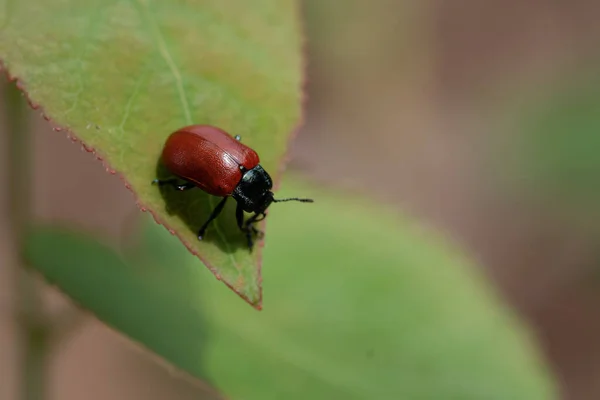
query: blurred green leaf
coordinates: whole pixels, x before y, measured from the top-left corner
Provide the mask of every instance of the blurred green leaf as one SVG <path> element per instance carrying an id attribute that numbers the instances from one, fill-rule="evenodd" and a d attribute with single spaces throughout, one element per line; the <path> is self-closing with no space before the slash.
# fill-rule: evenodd
<path id="1" fill-rule="evenodd" d="M 286 151 L 288 137 L 299 121 L 302 77 L 301 38 L 297 5 L 294 0 L 220 0 L 198 1 L 135 0 L 127 1 L 103 0 L 0 0 L 0 57 L 12 76 L 17 77 L 33 103 L 41 105 L 45 114 L 60 126 L 67 129 L 102 157 L 110 168 L 122 173 L 142 206 L 149 209 L 160 222 L 173 229 L 191 251 L 198 254 L 215 274 L 254 305 L 261 304 L 260 249 L 250 254 L 233 218 L 221 218 L 209 229 L 205 241 L 199 242 L 195 234 L 219 200 L 196 190 L 185 193 L 159 189 L 149 183 L 158 175 L 166 174 L 157 163 L 166 137 L 175 130 L 188 124 L 213 124 L 242 137 L 243 142 L 256 149 L 266 170 L 275 174 Z M 224 215 L 232 216 L 234 203 L 230 201 Z"/>
<path id="2" fill-rule="evenodd" d="M 353 199 L 346 194 L 335 194 L 289 179 L 281 195 L 299 193 L 320 199 L 317 207 L 281 203 L 271 210 L 264 264 L 264 279 L 268 283 L 263 312 L 256 312 L 226 293 L 190 255 L 178 253 L 177 240 L 151 222 L 143 229 L 144 237 L 140 245 L 118 254 L 108 247 L 76 233 L 49 227 L 38 228 L 31 237 L 27 253 L 32 265 L 99 318 L 198 378 L 206 379 L 231 399 L 395 399 L 500 399 L 547 400 L 556 398 L 555 388 L 526 329 L 496 297 L 492 289 L 463 256 L 433 234 L 377 205 Z"/>
<path id="3" fill-rule="evenodd" d="M 591 73 L 587 70 L 572 70 L 541 90 L 537 88 L 522 88 L 523 93 L 518 101 L 510 102 L 498 113 L 504 121 L 500 126 L 500 136 L 505 144 L 497 146 L 498 140 L 492 141 L 495 174 L 501 177 L 507 188 L 552 206 L 554 211 L 587 220 L 593 213 L 597 215 L 599 210 L 600 190 L 597 183 L 600 178 L 600 158 L 598 154 L 600 147 L 600 80 L 597 75 L 598 63 Z"/>

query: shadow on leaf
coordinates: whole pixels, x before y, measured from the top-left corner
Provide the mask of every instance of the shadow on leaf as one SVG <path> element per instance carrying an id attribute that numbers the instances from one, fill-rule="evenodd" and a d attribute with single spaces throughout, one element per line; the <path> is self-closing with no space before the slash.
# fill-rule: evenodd
<path id="1" fill-rule="evenodd" d="M 198 236 L 198 231 L 222 198 L 210 195 L 198 188 L 182 191 L 168 185 L 158 186 L 161 196 L 165 202 L 165 210 L 168 214 L 179 217 L 189 229 L 194 236 Z M 221 213 L 208 227 L 202 241 L 213 242 L 223 251 L 227 253 L 234 253 L 238 248 L 243 248 L 249 251 L 245 235 L 239 230 L 235 218 L 236 201 L 230 197 Z M 162 180 L 175 178 L 159 159 L 156 168 L 156 178 Z"/>

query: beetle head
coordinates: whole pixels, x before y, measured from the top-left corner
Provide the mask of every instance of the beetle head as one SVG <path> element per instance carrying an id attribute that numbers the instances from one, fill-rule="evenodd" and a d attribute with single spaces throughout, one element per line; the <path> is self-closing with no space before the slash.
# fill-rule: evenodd
<path id="1" fill-rule="evenodd" d="M 245 173 L 234 191 L 232 195 L 241 206 L 244 211 L 263 214 L 270 205 L 272 203 L 292 201 L 309 202 L 313 202 L 312 199 L 291 198 L 279 199 L 275 199 L 272 190 L 272 180 L 268 173 L 259 165 Z"/>

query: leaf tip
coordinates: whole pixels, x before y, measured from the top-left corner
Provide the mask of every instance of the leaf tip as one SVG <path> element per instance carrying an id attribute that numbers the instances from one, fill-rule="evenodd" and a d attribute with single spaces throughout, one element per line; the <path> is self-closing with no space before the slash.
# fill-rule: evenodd
<path id="1" fill-rule="evenodd" d="M 150 213 L 156 224 L 160 225 L 164 228 L 169 231 L 169 233 L 177 238 L 192 255 L 200 260 L 209 270 L 216 279 L 222 282 L 231 290 L 240 297 L 247 303 L 257 310 L 262 310 L 262 276 L 261 272 L 262 266 L 262 258 L 258 257 L 258 273 L 257 280 L 258 296 L 253 296 L 244 292 L 241 288 L 243 285 L 232 284 L 222 277 L 218 270 L 204 257 L 199 254 L 187 240 L 175 230 L 169 227 L 169 225 L 163 221 L 153 209 L 145 207 L 139 200 L 136 204 L 142 211 Z"/>
<path id="2" fill-rule="evenodd" d="M 180 235 L 177 232 L 162 221 L 154 211 L 141 202 L 136 191 L 135 191 L 125 175 L 114 169 L 110 166 L 103 154 L 101 154 L 93 147 L 87 144 L 80 138 L 68 127 L 62 126 L 53 119 L 43 108 L 40 104 L 35 102 L 30 96 L 27 90 L 27 86 L 22 79 L 15 75 L 11 74 L 4 61 L 0 59 L 0 72 L 4 72 L 9 83 L 14 84 L 17 89 L 21 92 L 29 105 L 34 110 L 41 110 L 41 117 L 52 126 L 53 131 L 65 133 L 68 139 L 75 143 L 80 143 L 83 150 L 93 155 L 105 167 L 106 171 L 112 175 L 118 175 L 126 188 L 133 193 L 138 209 L 143 212 L 150 212 L 156 223 L 163 226 L 183 244 L 191 254 L 198 258 L 211 272 L 217 279 L 222 281 L 234 292 L 254 308 L 258 310 L 262 310 L 262 298 L 261 257 L 258 258 L 258 275 L 257 279 L 258 295 L 254 293 L 246 293 L 241 289 L 235 287 L 220 277 L 217 269 L 209 263 L 207 259 L 203 257 Z"/>

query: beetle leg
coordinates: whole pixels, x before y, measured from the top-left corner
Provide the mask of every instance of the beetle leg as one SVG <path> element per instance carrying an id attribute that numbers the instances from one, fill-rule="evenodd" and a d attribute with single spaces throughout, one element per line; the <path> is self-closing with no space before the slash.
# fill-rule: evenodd
<path id="1" fill-rule="evenodd" d="M 177 190 L 183 191 L 195 188 L 196 186 L 192 183 L 188 183 L 190 182 L 178 185 L 174 185 Z"/>
<path id="2" fill-rule="evenodd" d="M 236 209 L 236 221 L 239 228 L 246 236 L 249 249 L 252 250 L 253 246 L 253 242 L 251 233 L 253 232 L 245 226 L 244 227 L 244 222 L 243 218 L 244 216 L 243 209 L 239 203 Z"/>
<path id="3" fill-rule="evenodd" d="M 243 208 L 238 203 L 236 210 L 236 221 L 238 226 L 240 230 L 245 231 L 243 224 L 244 224 L 243 217 Z"/>
<path id="4" fill-rule="evenodd" d="M 182 191 L 191 189 L 197 186 L 190 182 L 183 183 L 185 184 L 178 183 L 177 179 L 173 179 L 163 180 L 155 179 L 151 182 L 154 184 L 158 184 L 160 186 L 170 185 L 178 190 Z"/>
<path id="5" fill-rule="evenodd" d="M 236 209 L 236 219 L 239 229 L 246 235 L 248 246 L 252 251 L 253 245 L 252 233 L 258 237 L 263 237 L 263 232 L 254 227 L 253 223 L 259 221 L 263 218 L 257 220 L 257 216 L 261 214 L 256 214 L 248 219 L 248 221 L 244 225 L 243 214 L 243 209 L 239 204 Z"/>
<path id="6" fill-rule="evenodd" d="M 248 228 L 259 238 L 265 237 L 264 236 L 264 232 L 257 229 L 254 225 L 250 225 Z"/>
<path id="7" fill-rule="evenodd" d="M 255 223 L 261 221 L 267 216 L 263 213 L 257 213 L 248 219 L 245 226 L 245 231 L 249 232 L 252 231 L 257 237 L 262 238 L 265 234 L 254 226 Z"/>
<path id="8" fill-rule="evenodd" d="M 235 135 L 235 140 L 240 141 L 241 141 L 241 136 L 239 135 Z"/>
<path id="9" fill-rule="evenodd" d="M 198 240 L 202 240 L 206 230 L 211 221 L 218 217 L 218 216 L 222 211 L 229 196 L 225 196 L 213 210 L 210 215 L 208 220 L 201 227 L 198 232 Z"/>
<path id="10" fill-rule="evenodd" d="M 257 214 L 251 218 L 253 223 L 256 222 L 263 221 L 261 220 L 265 219 L 266 215 L 265 213 L 259 213 L 261 214 Z M 260 218 L 257 217 L 260 215 Z"/>
<path id="11" fill-rule="evenodd" d="M 252 237 L 251 232 L 248 230 L 245 231 L 246 235 L 248 247 L 249 247 L 250 251 L 252 251 L 254 243 Z"/>

